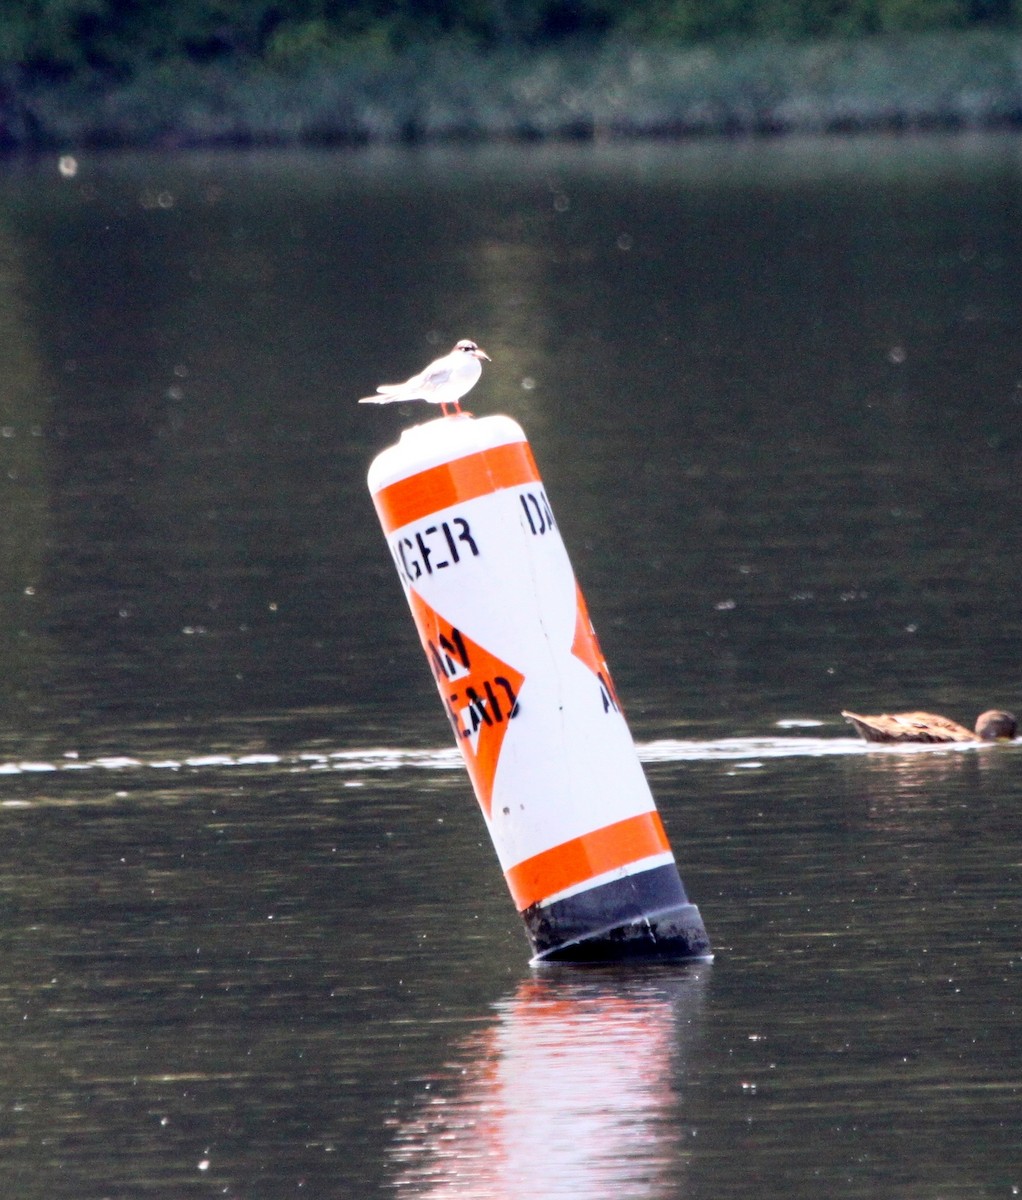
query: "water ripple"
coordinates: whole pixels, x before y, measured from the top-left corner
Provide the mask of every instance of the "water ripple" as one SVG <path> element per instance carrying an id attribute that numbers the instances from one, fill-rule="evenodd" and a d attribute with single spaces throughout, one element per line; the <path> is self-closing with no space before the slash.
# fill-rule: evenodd
<path id="1" fill-rule="evenodd" d="M 76 771 L 134 772 L 149 771 L 191 771 L 261 767 L 278 768 L 294 773 L 328 770 L 344 772 L 411 770 L 458 770 L 464 765 L 457 747 L 437 749 L 410 749 L 381 747 L 340 750 L 330 752 L 302 751 L 287 753 L 199 754 L 175 758 L 126 753 L 83 759 L 71 751 L 53 760 L 12 760 L 0 763 L 0 776 L 24 775 Z M 769 759 L 886 754 L 941 754 L 966 752 L 988 748 L 976 742 L 946 745 L 908 744 L 886 746 L 869 744 L 852 737 L 762 736 L 704 740 L 663 739 L 637 744 L 638 756 L 643 763 L 700 762 L 739 762 L 754 767 Z"/>

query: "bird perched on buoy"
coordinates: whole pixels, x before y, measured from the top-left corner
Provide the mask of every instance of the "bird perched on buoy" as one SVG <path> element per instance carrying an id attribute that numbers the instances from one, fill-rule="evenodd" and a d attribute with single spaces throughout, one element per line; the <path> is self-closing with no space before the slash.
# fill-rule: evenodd
<path id="1" fill-rule="evenodd" d="M 418 400 L 440 405 L 443 416 L 450 415 L 448 408 L 455 414 L 461 412 L 460 400 L 479 380 L 482 369 L 481 360 L 491 361 L 489 357 L 474 341 L 463 339 L 458 341 L 449 354 L 435 360 L 417 374 L 400 384 L 378 386 L 376 395 L 360 398 L 359 403 L 382 404 Z"/>
<path id="2" fill-rule="evenodd" d="M 1017 720 L 1013 714 L 1000 710 L 988 710 L 977 718 L 974 730 L 970 730 L 945 717 L 925 712 L 911 712 L 865 716 L 846 711 L 841 714 L 868 743 L 926 743 L 939 744 L 984 741 L 1009 741 L 1017 737 Z"/>

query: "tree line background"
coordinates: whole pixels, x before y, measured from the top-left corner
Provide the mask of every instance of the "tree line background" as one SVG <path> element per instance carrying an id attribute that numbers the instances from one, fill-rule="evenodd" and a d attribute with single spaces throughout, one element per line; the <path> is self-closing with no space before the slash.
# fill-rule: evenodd
<path id="1" fill-rule="evenodd" d="M 1022 0 L 345 0 L 295 0 L 285 5 L 264 0 L 6 0 L 0 20 L 0 68 L 38 78 L 60 79 L 88 71 L 128 77 L 144 65 L 180 61 L 263 65 L 281 70 L 346 62 L 363 55 L 398 52 L 425 41 L 453 41 L 478 51 L 546 45 L 563 40 L 619 36 L 646 41 L 684 44 L 723 39 L 773 38 L 793 41 L 941 30 L 1022 27 Z"/>

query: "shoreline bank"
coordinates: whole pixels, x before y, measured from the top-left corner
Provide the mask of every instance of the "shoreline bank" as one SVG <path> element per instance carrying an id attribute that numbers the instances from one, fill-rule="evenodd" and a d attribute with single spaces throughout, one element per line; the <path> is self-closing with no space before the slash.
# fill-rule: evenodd
<path id="1" fill-rule="evenodd" d="M 0 149 L 7 152 L 108 147 L 154 147 L 346 145 L 486 140 L 669 138 L 895 130 L 1022 128 L 1022 36 L 1008 33 L 970 32 L 891 37 L 842 42 L 710 44 L 680 48 L 613 42 L 481 55 L 456 44 L 437 43 L 400 54 L 368 54 L 292 72 L 179 63 L 150 66 L 120 84 L 89 77 L 44 84 L 27 79 L 0 81 Z"/>

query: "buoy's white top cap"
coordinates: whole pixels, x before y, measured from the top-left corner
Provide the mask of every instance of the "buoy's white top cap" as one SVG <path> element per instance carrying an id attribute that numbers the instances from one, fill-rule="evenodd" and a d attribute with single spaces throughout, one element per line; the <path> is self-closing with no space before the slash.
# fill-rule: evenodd
<path id="1" fill-rule="evenodd" d="M 509 444 L 527 441 L 525 434 L 516 421 L 504 415 L 492 415 L 477 419 L 466 413 L 455 416 L 443 417 L 413 426 L 403 431 L 398 442 L 382 451 L 373 461 L 368 472 L 369 491 L 374 495 L 386 487 L 436 466 L 473 454 Z"/>

